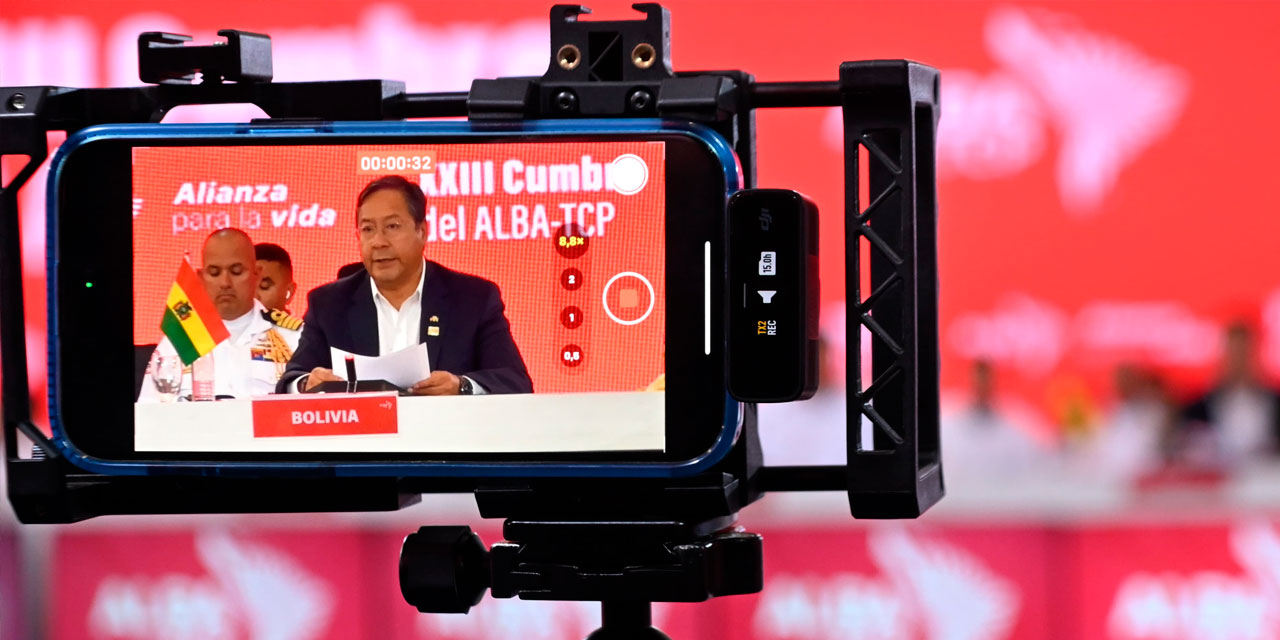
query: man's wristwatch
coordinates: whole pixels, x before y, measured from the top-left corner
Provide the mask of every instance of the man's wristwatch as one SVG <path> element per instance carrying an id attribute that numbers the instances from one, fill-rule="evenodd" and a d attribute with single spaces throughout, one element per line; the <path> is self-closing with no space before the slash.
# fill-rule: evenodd
<path id="1" fill-rule="evenodd" d="M 473 395 L 473 386 L 471 380 L 465 376 L 459 376 L 460 382 L 459 391 L 459 395 Z"/>

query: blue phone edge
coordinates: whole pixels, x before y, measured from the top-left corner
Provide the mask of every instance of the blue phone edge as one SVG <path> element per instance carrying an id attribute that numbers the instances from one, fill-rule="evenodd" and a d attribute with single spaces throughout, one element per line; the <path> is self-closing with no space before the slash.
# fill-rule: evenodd
<path id="1" fill-rule="evenodd" d="M 84 470 L 107 475 L 196 475 L 222 477 L 256 477 L 282 475 L 305 477 L 538 477 L 633 478 L 687 477 L 706 470 L 727 456 L 742 428 L 745 407 L 726 393 L 723 425 L 716 441 L 705 453 L 681 462 L 548 462 L 425 462 L 399 463 L 326 461 L 228 462 L 109 461 L 84 454 L 68 440 L 59 415 L 56 363 L 58 359 L 57 285 L 58 281 L 57 230 L 58 182 L 66 158 L 77 148 L 91 141 L 113 138 L 192 138 L 219 135 L 251 136 L 257 139 L 318 135 L 352 136 L 420 134 L 466 136 L 483 136 L 497 133 L 542 134 L 573 134 L 680 133 L 703 143 L 721 164 L 725 178 L 725 198 L 743 187 L 740 164 L 729 142 L 713 130 L 693 122 L 657 119 L 628 120 L 522 121 L 515 123 L 432 122 L 337 122 L 290 126 L 237 123 L 195 124 L 116 124 L 88 127 L 68 137 L 50 162 L 46 193 L 48 352 L 48 407 L 53 443 L 68 460 Z"/>

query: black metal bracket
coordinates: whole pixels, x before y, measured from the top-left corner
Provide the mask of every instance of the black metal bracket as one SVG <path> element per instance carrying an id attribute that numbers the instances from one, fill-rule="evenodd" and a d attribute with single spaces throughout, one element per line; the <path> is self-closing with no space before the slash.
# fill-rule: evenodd
<path id="1" fill-rule="evenodd" d="M 645 3 L 632 6 L 647 15 L 643 20 L 605 21 L 579 21 L 579 15 L 591 13 L 585 6 L 557 5 L 551 9 L 551 47 L 549 68 L 541 78 L 513 78 L 474 81 L 468 105 L 471 118 L 598 117 L 652 116 L 658 114 L 658 99 L 663 83 L 674 79 L 669 57 L 670 13 L 658 4 Z"/>
<path id="2" fill-rule="evenodd" d="M 554 511 L 568 520 L 587 520 L 618 506 L 620 492 L 643 497 L 629 505 L 646 504 L 629 518 L 684 521 L 730 516 L 769 490 L 847 490 L 856 517 L 914 517 L 943 495 L 937 433 L 937 336 L 936 206 L 933 170 L 933 134 L 938 112 L 936 70 L 904 60 L 844 63 L 839 82 L 758 83 L 744 71 L 672 72 L 670 60 L 670 14 L 657 4 L 638 4 L 641 20 L 581 21 L 585 7 L 559 4 L 551 10 L 552 37 L 548 72 L 541 77 L 475 80 L 469 92 L 407 94 L 401 82 L 378 80 L 288 83 L 270 82 L 270 42 L 266 35 L 220 30 L 227 43 L 205 47 L 189 46 L 186 36 L 150 33 L 139 38 L 141 76 L 155 85 L 129 88 L 0 87 L 0 155 L 26 155 L 30 159 L 9 184 L 0 185 L 0 333 L 3 372 L 4 436 L 11 501 L 23 522 L 65 522 L 112 513 L 167 513 L 219 511 L 309 511 L 394 508 L 416 493 L 482 490 L 478 498 L 487 517 L 545 518 Z M 657 117 L 693 120 L 715 129 L 732 144 L 743 166 L 745 187 L 755 186 L 755 110 L 760 108 L 843 107 L 846 133 L 847 273 L 851 343 L 864 325 L 875 335 L 874 383 L 863 389 L 856 348 L 850 373 L 847 466 L 764 468 L 756 437 L 754 405 L 747 405 L 741 438 L 726 459 L 706 474 L 682 480 L 598 480 L 585 488 L 570 481 L 404 478 L 386 482 L 331 479 L 122 478 L 85 473 L 58 456 L 32 421 L 27 368 L 17 193 L 47 156 L 46 134 L 106 123 L 157 122 L 176 105 L 254 103 L 275 119 L 370 120 L 466 116 L 476 122 L 538 118 Z M 858 239 L 862 236 L 872 242 L 872 292 L 865 298 L 858 289 Z M 859 144 L 870 152 L 873 201 L 863 208 L 858 202 Z M 26 460 L 17 458 L 17 433 L 25 433 L 46 457 Z M 864 414 L 878 429 L 874 450 L 863 451 L 858 428 Z M 202 499 L 183 500 L 176 487 Z M 191 84 L 197 71 L 205 81 Z"/>
<path id="3" fill-rule="evenodd" d="M 762 538 L 757 534 L 733 530 L 731 517 L 694 522 L 639 520 L 587 521 L 506 520 L 503 531 L 504 539 L 487 550 L 467 526 L 423 527 L 406 539 L 401 552 L 399 572 L 404 599 L 425 613 L 465 613 L 478 602 L 487 587 L 495 598 L 517 597 L 528 600 L 564 600 L 647 603 L 656 602 L 700 602 L 715 597 L 759 592 L 763 585 Z"/>
<path id="4" fill-rule="evenodd" d="M 864 327 L 872 336 L 872 382 L 863 385 L 861 348 L 853 347 L 848 379 L 847 425 L 848 489 L 851 511 L 855 517 L 916 518 L 941 498 L 944 492 L 939 442 L 939 377 L 937 247 L 937 214 L 934 143 L 939 112 L 939 75 L 936 69 L 903 60 L 841 64 L 840 89 L 844 112 L 846 175 L 846 298 L 850 307 L 845 326 L 849 343 L 857 346 Z M 870 291 L 862 291 L 859 270 L 862 238 L 868 241 L 871 265 Z M 863 442 L 860 424 L 864 417 L 874 425 L 873 443 Z M 870 202 L 861 203 L 857 187 L 863 178 L 869 181 Z M 860 166 L 864 149 L 868 167 Z"/>
<path id="5" fill-rule="evenodd" d="M 197 73 L 201 74 L 203 83 L 238 82 L 269 82 L 273 76 L 271 45 L 270 36 L 237 30 L 219 30 L 218 35 L 226 38 L 226 42 L 203 46 L 184 46 L 192 37 L 185 35 L 156 32 L 145 32 L 138 37 L 139 76 L 142 82 L 154 84 L 188 84 L 193 82 Z"/>
<path id="6" fill-rule="evenodd" d="M 679 522 L 628 521 L 602 522 L 531 522 L 508 520 L 504 525 L 504 541 L 491 546 L 492 596 L 502 598 L 518 597 L 533 600 L 581 600 L 604 601 L 622 599 L 647 601 L 700 602 L 712 597 L 759 592 L 762 586 L 761 538 L 756 534 L 719 530 L 732 523 L 720 519 L 697 525 Z"/>

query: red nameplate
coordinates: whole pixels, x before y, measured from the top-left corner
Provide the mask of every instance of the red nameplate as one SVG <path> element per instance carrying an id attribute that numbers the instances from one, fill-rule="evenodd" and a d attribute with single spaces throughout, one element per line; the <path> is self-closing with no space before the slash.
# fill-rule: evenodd
<path id="1" fill-rule="evenodd" d="M 277 437 L 335 435 L 397 434 L 397 394 L 393 392 L 377 393 L 282 395 L 252 400 L 254 437 Z"/>

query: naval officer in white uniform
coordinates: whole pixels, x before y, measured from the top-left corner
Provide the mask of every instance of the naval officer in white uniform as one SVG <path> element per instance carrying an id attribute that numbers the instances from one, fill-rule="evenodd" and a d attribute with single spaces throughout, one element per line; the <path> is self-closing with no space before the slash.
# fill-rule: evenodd
<path id="1" fill-rule="evenodd" d="M 279 310 L 266 309 L 255 297 L 260 277 L 253 242 L 244 231 L 226 227 L 214 232 L 206 239 L 202 249 L 200 277 L 230 335 L 207 356 L 213 359 L 214 395 L 242 398 L 272 393 L 280 376 L 298 344 L 302 326 L 301 320 Z M 162 397 L 152 379 L 151 367 L 147 367 L 138 402 L 160 402 Z M 189 400 L 192 390 L 192 374 L 188 366 L 183 374 L 178 397 Z M 156 346 L 155 355 L 178 357 L 173 346 L 166 337 Z"/>

